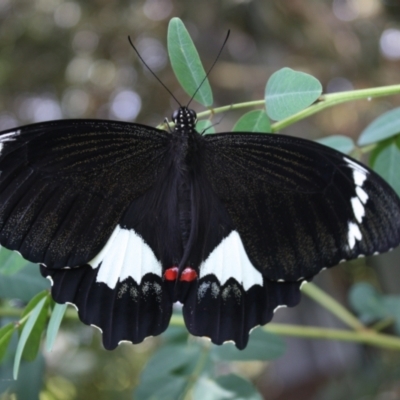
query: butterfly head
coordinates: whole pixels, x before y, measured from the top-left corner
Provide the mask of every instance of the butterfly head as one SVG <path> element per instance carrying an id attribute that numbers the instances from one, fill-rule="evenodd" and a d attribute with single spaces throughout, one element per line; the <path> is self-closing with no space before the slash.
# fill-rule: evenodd
<path id="1" fill-rule="evenodd" d="M 186 107 L 180 107 L 179 109 L 175 110 L 173 114 L 172 115 L 172 119 L 175 124 L 175 130 L 193 130 L 195 127 L 197 120 L 197 116 L 194 110 L 190 109 Z"/>

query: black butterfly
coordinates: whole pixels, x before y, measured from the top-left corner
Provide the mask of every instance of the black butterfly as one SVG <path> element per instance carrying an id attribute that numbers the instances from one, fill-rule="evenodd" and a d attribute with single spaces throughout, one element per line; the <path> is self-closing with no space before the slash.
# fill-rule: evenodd
<path id="1" fill-rule="evenodd" d="M 344 260 L 387 251 L 400 243 L 400 200 L 392 189 L 373 171 L 341 153 L 311 141 L 276 134 L 230 133 L 203 136 L 195 131 L 196 113 L 184 106 L 173 114 L 174 130 L 169 132 L 138 124 L 96 120 L 66 120 L 38 123 L 0 133 L 0 244 L 18 252 L 27 259 L 41 264 L 41 273 L 52 281 L 52 295 L 57 302 L 76 304 L 81 321 L 102 329 L 105 348 L 113 349 L 122 341 L 141 342 L 145 337 L 162 333 L 168 326 L 174 301 L 183 302 L 183 314 L 188 329 L 193 335 L 208 336 L 216 345 L 232 339 L 240 350 L 246 346 L 251 328 L 270 322 L 276 308 L 281 305 L 294 306 L 300 301 L 300 285 L 324 268 L 333 266 Z"/>

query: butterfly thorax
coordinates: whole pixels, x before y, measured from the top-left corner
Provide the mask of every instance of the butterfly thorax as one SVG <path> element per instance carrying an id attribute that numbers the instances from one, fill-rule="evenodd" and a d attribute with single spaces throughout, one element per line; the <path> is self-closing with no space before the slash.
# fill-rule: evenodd
<path id="1" fill-rule="evenodd" d="M 188 132 L 194 131 L 195 125 L 197 120 L 197 116 L 194 110 L 190 109 L 186 107 L 181 107 L 177 110 L 175 110 L 172 116 L 172 119 L 175 125 L 174 133 L 184 135 Z"/>
<path id="2" fill-rule="evenodd" d="M 185 164 L 190 164 L 191 158 L 196 148 L 196 136 L 199 136 L 195 129 L 196 122 L 197 118 L 196 113 L 192 110 L 186 107 L 181 107 L 173 113 L 172 118 L 175 125 L 173 133 L 175 137 L 176 141 L 176 154 L 177 158 L 181 160 Z"/>

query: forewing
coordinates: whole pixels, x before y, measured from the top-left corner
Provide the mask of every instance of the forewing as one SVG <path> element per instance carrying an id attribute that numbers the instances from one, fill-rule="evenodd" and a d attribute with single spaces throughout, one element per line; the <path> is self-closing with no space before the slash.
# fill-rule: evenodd
<path id="1" fill-rule="evenodd" d="M 2 132 L 0 136 L 1 151 L 0 158 L 0 243 L 7 248 L 18 251 L 30 261 L 43 263 L 52 268 L 72 267 L 86 263 L 96 255 L 105 244 L 131 201 L 143 194 L 154 184 L 162 165 L 169 142 L 169 133 L 137 124 L 95 120 L 62 120 L 36 124 Z"/>
<path id="2" fill-rule="evenodd" d="M 209 135 L 205 137 L 207 144 L 204 153 L 204 164 L 211 186 L 226 209 L 237 229 L 247 254 L 253 265 L 269 280 L 295 281 L 312 277 L 325 267 L 330 267 L 344 260 L 386 251 L 398 245 L 400 241 L 400 200 L 390 186 L 374 172 L 352 159 L 330 148 L 302 139 L 281 135 L 236 133 L 232 134 Z"/>

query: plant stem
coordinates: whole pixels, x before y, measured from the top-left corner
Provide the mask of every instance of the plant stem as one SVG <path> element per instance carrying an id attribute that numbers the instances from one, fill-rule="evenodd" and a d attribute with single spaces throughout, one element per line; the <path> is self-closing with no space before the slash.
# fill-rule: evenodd
<path id="1" fill-rule="evenodd" d="M 358 327 L 357 331 L 351 331 L 340 329 L 336 329 L 316 327 L 308 327 L 286 324 L 269 323 L 263 327 L 266 331 L 285 336 L 289 336 L 313 339 L 335 340 L 362 343 L 377 347 L 393 349 L 394 350 L 400 350 L 400 338 L 377 332 L 364 326 L 356 319 Z M 173 315 L 171 319 L 171 325 L 184 327 L 184 322 L 182 317 L 178 315 Z M 307 293 L 311 297 L 316 293 L 323 292 L 314 286 L 310 291 L 310 283 L 304 287 L 309 286 Z M 348 321 L 356 318 L 350 314 L 351 316 Z M 354 320 L 348 324 L 352 324 L 356 325 Z M 333 312 L 330 306 L 328 301 L 328 308 Z M 339 304 L 339 309 L 343 307 Z M 345 308 L 346 314 L 348 311 Z M 313 295 L 310 295 L 312 291 Z"/>
<path id="2" fill-rule="evenodd" d="M 289 336 L 305 338 L 335 340 L 362 343 L 378 347 L 400 350 L 400 338 L 395 337 L 377 332 L 371 329 L 363 327 L 364 330 L 350 331 L 339 329 L 335 329 L 316 327 L 308 327 L 286 324 L 269 323 L 263 327 L 266 331 L 285 336 Z M 0 317 L 20 317 L 23 310 L 9 308 L 0 308 Z M 170 323 L 171 326 L 185 327 L 184 321 L 181 315 L 173 314 Z M 64 317 L 67 320 L 78 320 L 77 312 L 73 309 L 69 307 Z M 28 318 L 29 314 L 27 314 L 21 322 Z"/>
<path id="3" fill-rule="evenodd" d="M 239 103 L 234 104 L 211 109 L 212 110 L 205 111 L 197 114 L 198 118 L 207 118 L 215 114 L 237 109 L 253 107 L 261 106 L 265 107 L 265 100 L 258 100 L 254 101 Z"/>
<path id="4" fill-rule="evenodd" d="M 318 101 L 305 109 L 289 117 L 274 123 L 271 127 L 273 132 L 277 132 L 288 126 L 289 126 L 300 120 L 312 115 L 326 108 L 339 104 L 350 101 L 365 99 L 370 100 L 374 98 L 393 95 L 400 94 L 400 85 L 390 85 L 381 87 L 347 91 L 336 93 L 321 95 Z M 198 113 L 198 118 L 206 118 L 212 115 L 235 109 L 246 108 L 258 106 L 265 106 L 265 100 L 258 100 L 256 101 L 244 102 L 216 108 L 204 112 Z"/>
<path id="5" fill-rule="evenodd" d="M 270 323 L 262 328 L 269 332 L 285 336 L 332 340 L 336 340 L 361 343 L 383 348 L 395 350 L 400 350 L 400 338 L 394 337 L 389 335 L 378 333 L 372 330 L 367 329 L 363 331 L 357 331 L 357 332 L 338 329 L 323 328 L 317 327 L 307 327 L 284 324 L 280 324 Z"/>
<path id="6" fill-rule="evenodd" d="M 11 317 L 20 318 L 23 312 L 23 309 L 6 306 L 7 307 L 0 307 L 0 318 L 5 317 Z M 76 310 L 71 306 L 67 308 L 67 309 L 63 319 L 74 320 L 79 320 L 79 318 Z"/>
<path id="7" fill-rule="evenodd" d="M 400 85 L 391 85 L 389 86 L 373 88 L 349 91 L 323 95 L 320 98 L 318 102 L 299 112 L 272 125 L 272 131 L 276 132 L 298 121 L 316 113 L 326 108 L 339 104 L 350 101 L 365 99 L 371 100 L 373 98 L 398 94 L 400 94 Z"/>
<path id="8" fill-rule="evenodd" d="M 383 319 L 372 325 L 370 329 L 371 329 L 377 332 L 387 328 L 394 325 L 395 321 L 395 319 L 391 317 L 386 317 L 388 318 Z"/>
<path id="9" fill-rule="evenodd" d="M 313 283 L 309 282 L 309 283 L 302 285 L 302 292 L 328 310 L 342 321 L 347 325 L 357 331 L 362 331 L 367 328 L 352 314 L 336 300 L 331 296 L 326 293 Z"/>

